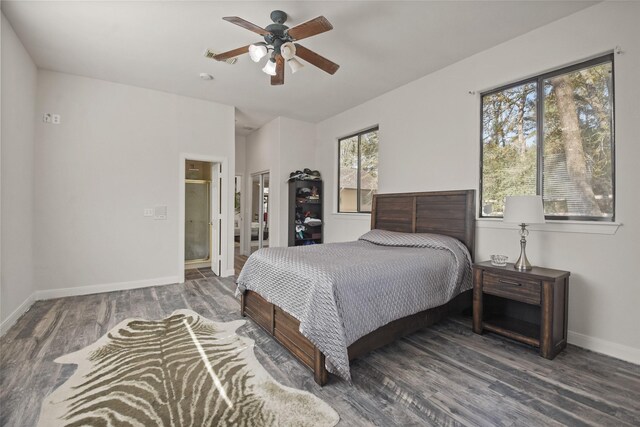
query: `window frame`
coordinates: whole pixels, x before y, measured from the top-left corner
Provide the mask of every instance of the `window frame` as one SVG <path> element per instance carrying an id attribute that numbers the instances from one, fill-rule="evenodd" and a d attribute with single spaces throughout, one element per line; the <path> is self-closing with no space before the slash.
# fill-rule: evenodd
<path id="1" fill-rule="evenodd" d="M 482 219 L 492 218 L 499 219 L 503 216 L 491 216 L 483 214 L 483 180 L 484 148 L 483 134 L 484 130 L 483 123 L 483 100 L 485 96 L 491 95 L 519 86 L 530 83 L 536 83 L 536 195 L 542 196 L 544 201 L 543 181 L 544 177 L 544 143 L 543 139 L 544 133 L 544 80 L 560 75 L 606 63 L 611 63 L 611 105 L 612 109 L 611 116 L 611 162 L 613 209 L 611 217 L 563 215 L 545 215 L 545 220 L 615 222 L 617 200 L 616 195 L 615 128 L 615 68 L 614 53 L 610 52 L 593 58 L 524 79 L 495 88 L 480 93 L 480 143 L 479 196 L 478 217 Z"/>
<path id="2" fill-rule="evenodd" d="M 378 134 L 378 144 L 379 142 L 379 125 L 373 126 L 349 135 L 338 138 L 337 175 L 337 213 L 342 214 L 371 214 L 372 211 L 365 211 L 361 210 L 361 196 L 360 198 L 361 190 L 360 186 L 361 168 L 361 141 L 362 135 L 376 131 Z M 358 136 L 357 143 L 357 163 L 356 186 L 356 211 L 341 211 L 340 202 L 340 183 L 341 175 L 340 177 L 341 163 L 341 145 L 342 141 Z"/>

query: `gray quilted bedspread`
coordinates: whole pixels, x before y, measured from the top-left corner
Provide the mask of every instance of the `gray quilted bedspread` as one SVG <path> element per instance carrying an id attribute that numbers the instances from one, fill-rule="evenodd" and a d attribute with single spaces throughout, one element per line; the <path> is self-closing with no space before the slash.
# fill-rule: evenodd
<path id="1" fill-rule="evenodd" d="M 360 237 L 359 241 L 285 248 L 275 247 L 258 250 L 249 257 L 237 280 L 238 285 L 237 294 L 250 290 L 255 291 L 268 301 L 277 305 L 300 321 L 300 332 L 325 354 L 327 370 L 349 381 L 350 375 L 347 347 L 361 337 L 394 320 L 446 303 L 461 292 L 471 288 L 471 259 L 467 249 L 458 239 L 434 234 L 412 234 L 373 230 Z"/>

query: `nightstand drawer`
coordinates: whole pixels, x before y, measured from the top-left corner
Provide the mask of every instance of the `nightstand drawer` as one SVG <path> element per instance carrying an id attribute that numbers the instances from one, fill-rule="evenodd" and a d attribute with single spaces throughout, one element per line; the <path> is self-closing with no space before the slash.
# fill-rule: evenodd
<path id="1" fill-rule="evenodd" d="M 539 305 L 541 301 L 541 294 L 540 283 L 537 281 L 524 280 L 520 278 L 496 275 L 489 272 L 485 271 L 483 275 L 482 284 L 483 292 L 490 294 L 507 298 L 535 305 Z"/>

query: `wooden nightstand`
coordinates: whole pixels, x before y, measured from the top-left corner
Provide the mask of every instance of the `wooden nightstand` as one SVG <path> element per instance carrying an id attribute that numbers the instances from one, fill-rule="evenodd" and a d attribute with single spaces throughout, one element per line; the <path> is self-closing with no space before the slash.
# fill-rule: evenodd
<path id="1" fill-rule="evenodd" d="M 484 331 L 490 331 L 539 348 L 541 357 L 552 359 L 567 345 L 567 321 L 568 289 L 570 272 L 537 267 L 525 272 L 514 269 L 511 263 L 504 267 L 493 266 L 490 262 L 481 262 L 473 265 L 473 332 L 480 334 Z"/>

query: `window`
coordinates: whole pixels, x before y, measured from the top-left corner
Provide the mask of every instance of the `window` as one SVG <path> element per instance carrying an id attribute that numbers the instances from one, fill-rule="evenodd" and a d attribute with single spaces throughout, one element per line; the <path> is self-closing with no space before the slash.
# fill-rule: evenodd
<path id="1" fill-rule="evenodd" d="M 548 219 L 596 220 L 614 221 L 614 101 L 613 54 L 552 72 L 481 94 L 481 217 L 502 217 L 505 195 L 543 195 L 545 215 Z"/>
<path id="2" fill-rule="evenodd" d="M 377 192 L 378 186 L 378 128 L 376 127 L 351 136 L 339 139 L 338 213 L 371 213 L 373 195 Z"/>

